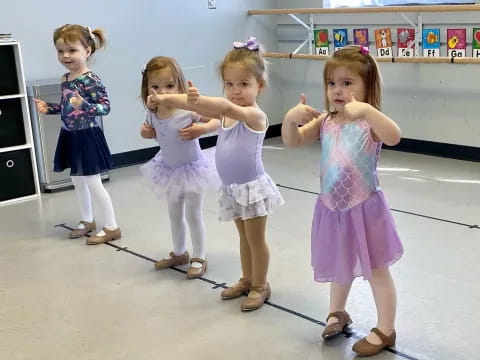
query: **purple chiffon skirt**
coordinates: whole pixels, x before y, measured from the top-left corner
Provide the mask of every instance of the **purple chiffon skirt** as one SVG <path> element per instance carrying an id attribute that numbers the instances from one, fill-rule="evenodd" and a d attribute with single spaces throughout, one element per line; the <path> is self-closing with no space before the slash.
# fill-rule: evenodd
<path id="1" fill-rule="evenodd" d="M 368 199 L 345 211 L 334 211 L 326 207 L 323 203 L 320 195 L 316 202 L 312 224 L 311 245 L 311 261 L 314 272 L 314 280 L 320 282 L 336 282 L 345 284 L 349 283 L 356 277 L 363 276 L 365 280 L 370 278 L 372 269 L 386 267 L 397 261 L 403 255 L 403 248 L 400 240 L 388 205 L 382 191 L 378 191 L 371 194 Z"/>
<path id="2" fill-rule="evenodd" d="M 167 199 L 176 201 L 184 196 L 184 194 L 193 193 L 202 194 L 208 188 L 217 189 L 220 185 L 220 180 L 216 170 L 214 157 L 215 153 L 214 148 L 202 151 L 203 156 L 199 160 L 179 166 L 173 167 L 166 164 L 163 159 L 162 152 L 158 152 L 155 157 L 140 167 L 140 171 L 144 177 L 151 186 L 154 193 L 159 197 L 166 197 Z"/>

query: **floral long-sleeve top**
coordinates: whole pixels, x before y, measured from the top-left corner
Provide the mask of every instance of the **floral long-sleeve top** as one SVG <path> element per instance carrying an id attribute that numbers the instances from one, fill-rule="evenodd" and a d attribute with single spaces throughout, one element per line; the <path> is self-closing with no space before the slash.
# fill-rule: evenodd
<path id="1" fill-rule="evenodd" d="M 100 125 L 95 117 L 106 115 L 110 112 L 110 103 L 105 88 L 100 79 L 95 73 L 89 71 L 74 79 L 68 82 L 68 73 L 63 75 L 61 83 L 62 96 L 60 104 L 51 103 L 47 103 L 49 108 L 47 114 L 56 114 L 60 113 L 64 128 L 69 131 L 80 130 Z M 75 109 L 70 102 L 71 97 L 76 97 L 77 93 L 84 99 L 79 109 Z"/>

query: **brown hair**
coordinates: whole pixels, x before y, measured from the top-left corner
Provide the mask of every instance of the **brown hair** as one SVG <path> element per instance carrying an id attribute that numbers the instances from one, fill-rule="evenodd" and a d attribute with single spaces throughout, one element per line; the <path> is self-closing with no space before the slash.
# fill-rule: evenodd
<path id="1" fill-rule="evenodd" d="M 362 78 L 365 86 L 366 98 L 366 102 L 381 111 L 381 85 L 382 81 L 380 72 L 376 61 L 367 51 L 358 46 L 351 45 L 336 51 L 325 63 L 323 75 L 325 99 L 325 107 L 328 112 L 331 113 L 330 106 L 327 96 L 328 82 L 330 76 L 334 69 L 343 66 L 357 74 Z"/>
<path id="2" fill-rule="evenodd" d="M 55 45 L 58 39 L 63 39 L 66 44 L 76 41 L 80 41 L 81 44 L 86 48 L 90 47 L 92 55 L 96 50 L 105 46 L 106 42 L 104 31 L 100 29 L 96 29 L 92 30 L 88 27 L 76 24 L 66 24 L 56 29 L 55 30 L 53 36 L 54 43 Z"/>
<path id="3" fill-rule="evenodd" d="M 268 78 L 267 71 L 267 65 L 263 55 L 265 53 L 260 45 L 258 50 L 250 50 L 246 47 L 240 48 L 235 48 L 227 53 L 219 67 L 219 73 L 223 80 L 224 76 L 224 71 L 226 67 L 230 64 L 235 63 L 239 63 L 245 66 L 255 77 L 258 83 L 265 86 Z"/>
<path id="4" fill-rule="evenodd" d="M 156 56 L 147 63 L 142 71 L 141 98 L 146 108 L 147 98 L 149 94 L 148 83 L 148 75 L 161 70 L 166 69 L 170 69 L 174 79 L 177 87 L 181 93 L 187 93 L 187 85 L 182 71 L 176 60 L 170 57 Z"/>

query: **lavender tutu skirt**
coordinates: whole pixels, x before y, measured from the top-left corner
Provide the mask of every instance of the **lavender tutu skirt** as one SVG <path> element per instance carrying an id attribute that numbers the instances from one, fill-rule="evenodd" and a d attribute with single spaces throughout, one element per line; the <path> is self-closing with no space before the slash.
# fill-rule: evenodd
<path id="1" fill-rule="evenodd" d="M 320 195 L 316 202 L 312 224 L 311 245 L 311 261 L 314 272 L 314 280 L 320 282 L 328 282 L 349 283 L 356 277 L 363 276 L 365 280 L 370 278 L 372 269 L 386 267 L 397 261 L 403 255 L 403 248 L 397 232 L 396 227 L 386 200 L 382 191 L 378 191 L 371 194 L 368 199 L 344 211 L 332 211 L 323 204 Z"/>
<path id="2" fill-rule="evenodd" d="M 160 150 L 155 157 L 140 167 L 140 171 L 147 182 L 151 184 L 153 192 L 160 197 L 165 197 L 170 200 L 177 200 L 182 197 L 185 193 L 195 193 L 202 194 L 208 187 L 217 188 L 221 185 L 216 169 L 214 155 L 214 149 L 213 148 L 202 152 L 203 158 L 187 164 L 175 167 L 167 165 L 164 161 Z"/>

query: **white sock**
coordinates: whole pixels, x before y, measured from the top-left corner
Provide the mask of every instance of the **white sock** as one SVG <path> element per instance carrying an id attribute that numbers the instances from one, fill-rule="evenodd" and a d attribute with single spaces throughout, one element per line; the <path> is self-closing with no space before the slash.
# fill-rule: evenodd
<path id="1" fill-rule="evenodd" d="M 168 210 L 169 214 L 170 222 L 171 233 L 173 244 L 173 251 L 175 255 L 179 255 L 183 254 L 186 250 L 186 225 L 184 213 L 184 200 L 185 199 L 181 198 L 177 200 L 167 199 Z"/>
<path id="2" fill-rule="evenodd" d="M 192 245 L 193 249 L 192 253 L 192 257 L 195 258 L 205 259 L 205 227 L 203 219 L 203 194 L 193 193 L 185 194 L 186 214 L 186 219 L 189 225 L 190 233 L 192 241 Z M 193 262 L 190 267 L 201 268 L 202 264 L 199 262 Z"/>
<path id="3" fill-rule="evenodd" d="M 105 225 L 104 226 L 108 229 L 114 230 L 118 228 L 115 216 L 112 202 L 111 198 L 109 194 L 102 183 L 100 174 L 86 176 L 88 187 L 98 204 L 104 216 Z M 98 234 L 102 233 L 101 237 L 106 234 L 101 230 Z"/>
<path id="4" fill-rule="evenodd" d="M 85 176 L 72 176 L 71 178 L 74 185 L 77 199 L 80 209 L 81 220 L 89 222 L 93 222 L 93 214 L 92 209 L 90 192 L 88 187 L 87 180 Z M 85 227 L 83 224 L 79 223 L 76 229 L 82 229 Z"/>

